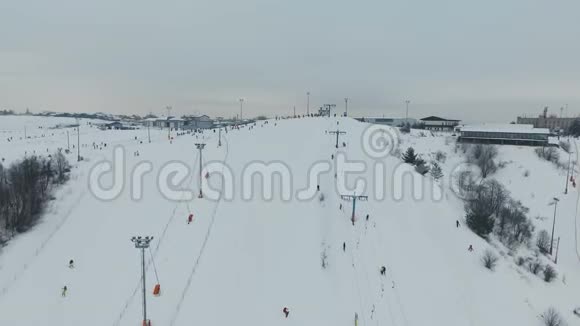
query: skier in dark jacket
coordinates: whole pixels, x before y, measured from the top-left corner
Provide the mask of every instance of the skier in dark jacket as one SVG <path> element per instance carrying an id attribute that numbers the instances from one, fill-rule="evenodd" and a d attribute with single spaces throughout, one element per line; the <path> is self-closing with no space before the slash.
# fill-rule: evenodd
<path id="1" fill-rule="evenodd" d="M 288 318 L 289 313 L 289 309 L 286 307 L 283 308 L 283 313 L 285 314 L 285 318 Z"/>
<path id="2" fill-rule="evenodd" d="M 383 275 L 385 275 L 386 271 L 386 267 L 384 266 L 382 266 L 380 270 L 380 274 Z"/>
<path id="3" fill-rule="evenodd" d="M 346 246 L 345 242 L 343 242 L 343 252 L 345 252 Z"/>

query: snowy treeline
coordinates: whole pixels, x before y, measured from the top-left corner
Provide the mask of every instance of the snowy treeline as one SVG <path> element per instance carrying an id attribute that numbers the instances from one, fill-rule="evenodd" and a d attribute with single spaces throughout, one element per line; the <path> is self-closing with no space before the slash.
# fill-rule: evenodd
<path id="1" fill-rule="evenodd" d="M 51 195 L 56 185 L 63 184 L 68 178 L 70 166 L 66 158 L 60 151 L 47 157 L 37 156 L 30 156 L 12 163 L 8 168 L 0 164 L 0 244 L 4 243 L 18 233 L 24 232 L 31 228 L 39 219 L 47 201 L 51 199 Z"/>

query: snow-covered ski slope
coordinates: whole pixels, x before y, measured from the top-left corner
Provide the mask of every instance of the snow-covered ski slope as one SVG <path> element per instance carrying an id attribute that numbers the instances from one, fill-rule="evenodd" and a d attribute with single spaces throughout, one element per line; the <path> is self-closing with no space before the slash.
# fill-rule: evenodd
<path id="1" fill-rule="evenodd" d="M 446 185 L 432 187 L 429 177 L 422 178 L 425 195 L 421 199 L 413 195 L 413 169 L 392 156 L 376 158 L 365 151 L 365 130 L 370 126 L 347 118 L 313 118 L 263 122 L 222 133 L 222 146 L 218 148 L 218 134 L 207 130 L 203 135 L 177 135 L 171 144 L 167 139 L 167 131 L 151 130 L 152 144 L 147 143 L 147 130 L 103 131 L 81 126 L 81 154 L 86 161 L 75 163 L 76 152 L 68 156 L 74 165 L 71 181 L 59 190 L 41 223 L 32 230 L 12 240 L 0 253 L 0 323 L 8 325 L 141 325 L 140 254 L 129 240 L 134 234 L 155 236 L 147 256 L 147 290 L 148 316 L 153 325 L 353 325 L 358 314 L 358 325 L 460 325 L 542 325 L 538 316 L 551 306 L 558 308 L 572 326 L 579 323 L 570 312 L 579 303 L 580 264 L 575 250 L 577 189 L 563 196 L 564 175 L 547 163 L 540 161 L 530 148 L 502 147 L 499 159 L 512 162 L 498 172 L 496 177 L 531 210 L 530 214 L 550 217 L 553 207 L 547 205 L 550 197 L 561 197 L 556 233 L 561 237 L 558 281 L 548 284 L 517 266 L 505 249 L 491 248 L 502 256 L 495 272 L 484 269 L 479 259 L 489 245 L 464 227 L 456 228 L 454 223 L 464 215 L 462 203 Z M 203 163 L 223 164 L 233 175 L 233 198 L 177 200 L 166 199 L 157 185 L 158 173 L 172 162 L 184 162 L 192 169 L 181 186 L 197 193 L 199 155 L 194 143 L 204 142 Z M 366 171 L 347 176 L 347 186 L 352 189 L 355 179 L 366 180 L 367 201 L 358 201 L 354 227 L 350 219 L 352 203 L 341 199 L 335 183 L 345 172 L 344 167 L 320 175 L 316 182 L 321 188 L 310 200 L 298 200 L 296 193 L 310 184 L 309 172 L 316 163 L 326 162 L 333 166 L 340 151 L 349 162 L 365 163 Z M 115 145 L 125 149 L 125 185 L 118 197 L 108 201 L 97 198 L 88 187 L 90 171 L 101 160 L 112 161 Z M 248 166 L 258 163 L 281 163 L 290 170 L 292 197 L 283 201 L 277 177 L 272 200 L 262 198 L 263 187 L 256 185 L 250 199 L 244 199 L 244 174 Z M 0 141 L 0 153 L 9 153 L 8 161 L 24 156 L 24 151 L 53 151 L 66 145 L 66 136 L 62 130 L 49 141 L 46 136 L 19 142 Z M 440 150 L 449 152 L 444 174 L 462 160 L 443 136 L 420 137 L 416 133 L 402 136 L 400 147 L 414 146 L 420 153 Z M 132 199 L 131 170 L 144 162 L 150 162 L 153 170 L 143 176 L 142 199 Z M 216 173 L 210 175 L 209 184 L 224 194 L 228 184 Z M 337 121 L 347 148 L 334 148 L 336 137 L 324 131 L 337 129 Z M 384 180 L 384 199 L 378 200 L 373 191 L 376 178 Z M 161 285 L 161 296 L 152 296 L 157 274 Z M 534 220 L 538 227 L 549 229 L 551 219 Z M 102 149 L 93 149 L 92 142 L 108 144 Z M 66 298 L 60 295 L 64 284 L 69 288 Z M 283 316 L 282 307 L 290 308 L 289 319 Z M 188 214 L 194 213 L 194 222 L 187 225 Z M 531 170 L 529 178 L 520 177 L 525 169 Z M 75 269 L 68 269 L 68 260 L 75 260 Z M 383 264 L 388 269 L 385 276 L 378 272 Z M 376 166 L 385 167 L 382 176 L 375 171 Z M 105 186 L 111 181 L 111 174 L 103 177 Z M 472 254 L 466 250 L 470 243 L 476 248 Z"/>

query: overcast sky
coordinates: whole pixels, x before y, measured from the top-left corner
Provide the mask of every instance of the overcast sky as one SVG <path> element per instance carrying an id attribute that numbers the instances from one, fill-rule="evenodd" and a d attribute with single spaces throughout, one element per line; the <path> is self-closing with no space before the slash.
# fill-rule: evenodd
<path id="1" fill-rule="evenodd" d="M 560 114 L 560 107 L 568 104 L 569 115 L 580 114 L 580 0 L 488 0 L 484 1 L 452 0 L 425 1 L 257 0 L 164 1 L 92 0 L 51 1 L 0 0 L 0 108 L 66 111 L 73 112 L 162 113 L 165 106 L 171 105 L 176 113 L 206 113 L 213 116 L 232 116 L 239 112 L 239 98 L 244 97 L 244 114 L 290 114 L 294 106 L 299 114 L 306 111 L 306 92 L 311 91 L 311 110 L 325 103 L 335 103 L 343 110 L 345 97 L 350 98 L 349 113 L 358 116 L 404 116 L 405 99 L 410 99 L 410 116 L 437 115 L 471 121 L 512 121 L 519 114 L 538 115 L 545 105 L 554 113 Z"/>

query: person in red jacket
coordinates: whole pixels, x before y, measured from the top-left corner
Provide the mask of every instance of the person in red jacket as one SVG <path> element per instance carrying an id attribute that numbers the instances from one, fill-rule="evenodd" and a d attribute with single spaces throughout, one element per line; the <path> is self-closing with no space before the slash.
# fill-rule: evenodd
<path id="1" fill-rule="evenodd" d="M 283 313 L 285 314 L 285 318 L 288 318 L 289 313 L 289 309 L 286 307 L 283 308 Z"/>

